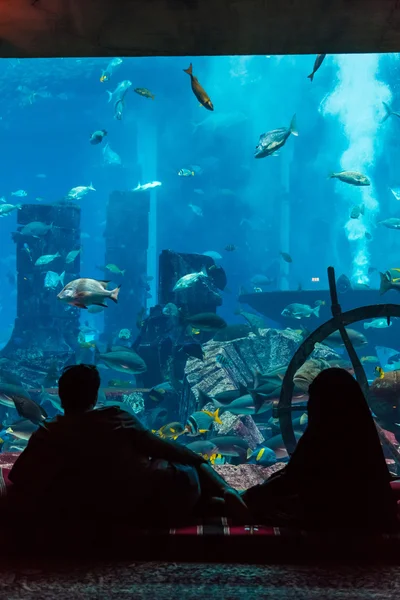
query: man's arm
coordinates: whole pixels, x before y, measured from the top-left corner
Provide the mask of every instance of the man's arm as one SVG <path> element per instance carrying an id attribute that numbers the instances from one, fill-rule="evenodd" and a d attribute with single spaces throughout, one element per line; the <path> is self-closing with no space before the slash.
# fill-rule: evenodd
<path id="1" fill-rule="evenodd" d="M 135 442 L 140 450 L 142 452 L 153 458 L 163 459 L 168 461 L 181 463 L 194 466 L 198 466 L 206 462 L 202 457 L 189 449 L 172 441 L 161 439 L 148 430 L 135 432 Z"/>

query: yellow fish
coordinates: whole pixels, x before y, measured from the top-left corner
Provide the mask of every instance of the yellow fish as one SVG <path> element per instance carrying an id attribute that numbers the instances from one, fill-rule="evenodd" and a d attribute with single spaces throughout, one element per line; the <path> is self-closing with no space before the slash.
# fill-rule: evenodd
<path id="1" fill-rule="evenodd" d="M 385 374 L 383 369 L 379 366 L 378 365 L 375 369 L 376 374 L 378 375 L 380 379 L 383 379 Z"/>

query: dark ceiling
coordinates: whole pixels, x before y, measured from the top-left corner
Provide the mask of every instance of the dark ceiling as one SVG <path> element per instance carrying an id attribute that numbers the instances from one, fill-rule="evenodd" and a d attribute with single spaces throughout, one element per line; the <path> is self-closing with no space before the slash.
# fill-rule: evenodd
<path id="1" fill-rule="evenodd" d="M 368 52 L 395 52 L 400 50 L 400 0 L 0 0 L 0 19 L 1 57 L 93 56 L 118 55 L 134 56 L 143 55 L 262 54 Z"/>

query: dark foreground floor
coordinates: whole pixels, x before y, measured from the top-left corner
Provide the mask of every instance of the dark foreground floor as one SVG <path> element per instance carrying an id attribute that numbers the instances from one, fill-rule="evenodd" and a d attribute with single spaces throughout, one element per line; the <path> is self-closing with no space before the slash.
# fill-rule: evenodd
<path id="1" fill-rule="evenodd" d="M 279 599 L 286 600 L 359 599 L 368 600 L 400 598 L 400 568 L 395 566 L 382 567 L 354 566 L 317 567 L 313 566 L 259 566 L 255 565 L 158 563 L 103 564 L 97 567 L 53 567 L 49 570 L 38 567 L 0 568 L 0 598 L 10 600 L 24 598 L 61 600 L 104 599 L 188 600 L 195 599 L 230 600 Z"/>

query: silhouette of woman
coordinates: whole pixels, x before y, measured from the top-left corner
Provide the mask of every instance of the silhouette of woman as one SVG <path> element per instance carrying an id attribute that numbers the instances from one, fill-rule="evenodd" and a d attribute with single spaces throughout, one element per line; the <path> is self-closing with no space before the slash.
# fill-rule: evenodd
<path id="1" fill-rule="evenodd" d="M 397 507 L 390 485 L 391 476 L 388 471 L 378 435 L 370 410 L 358 383 L 346 370 L 331 368 L 321 372 L 309 387 L 308 425 L 287 466 L 262 484 L 249 489 L 242 496 L 256 521 L 274 524 L 291 524 L 313 529 L 348 529 L 389 530 L 395 528 L 397 523 L 396 511 Z"/>

